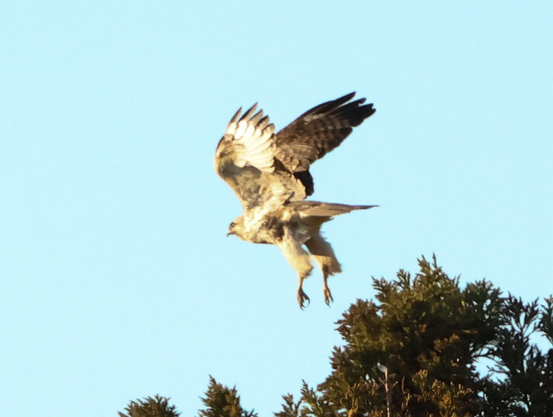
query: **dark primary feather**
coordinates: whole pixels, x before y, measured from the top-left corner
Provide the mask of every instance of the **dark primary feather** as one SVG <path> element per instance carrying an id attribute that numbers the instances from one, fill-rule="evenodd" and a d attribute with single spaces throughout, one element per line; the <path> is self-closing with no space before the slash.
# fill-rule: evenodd
<path id="1" fill-rule="evenodd" d="M 307 111 L 283 129 L 276 134 L 275 140 L 276 148 L 275 157 L 305 185 L 307 195 L 311 195 L 314 191 L 313 180 L 308 170 L 311 164 L 339 146 L 348 135 L 352 132 L 352 128 L 358 126 L 367 118 L 374 114 L 375 110 L 372 103 L 364 105 L 365 99 L 360 99 L 347 103 L 355 96 L 354 92 L 340 98 L 323 103 Z"/>

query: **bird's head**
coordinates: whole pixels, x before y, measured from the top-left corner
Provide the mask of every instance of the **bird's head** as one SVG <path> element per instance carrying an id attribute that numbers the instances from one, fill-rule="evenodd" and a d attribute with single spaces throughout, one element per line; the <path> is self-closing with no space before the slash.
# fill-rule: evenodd
<path id="1" fill-rule="evenodd" d="M 234 235 L 244 240 L 243 236 L 244 230 L 245 232 L 244 220 L 243 216 L 239 216 L 231 222 L 228 229 L 227 236 Z"/>

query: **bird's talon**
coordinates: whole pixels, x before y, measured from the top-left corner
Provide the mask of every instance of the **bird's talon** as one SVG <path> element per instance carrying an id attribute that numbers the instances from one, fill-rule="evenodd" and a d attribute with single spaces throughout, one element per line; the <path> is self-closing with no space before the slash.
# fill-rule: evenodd
<path id="1" fill-rule="evenodd" d="M 327 288 L 325 289 L 324 290 L 324 294 L 325 302 L 327 306 L 330 306 L 330 303 L 334 301 L 331 293 L 329 289 Z"/>
<path id="2" fill-rule="evenodd" d="M 299 290 L 297 296 L 298 302 L 302 310 L 310 304 L 310 298 L 302 291 L 304 290 Z M 305 303 L 307 300 L 307 305 L 305 305 Z"/>

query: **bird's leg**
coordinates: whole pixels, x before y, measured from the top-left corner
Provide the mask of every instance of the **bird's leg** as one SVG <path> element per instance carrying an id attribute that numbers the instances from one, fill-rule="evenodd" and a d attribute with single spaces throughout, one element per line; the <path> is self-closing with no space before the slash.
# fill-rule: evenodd
<path id="1" fill-rule="evenodd" d="M 341 267 L 330 244 L 318 233 L 315 234 L 305 243 L 311 254 L 311 255 L 319 266 L 323 276 L 323 293 L 325 302 L 328 306 L 333 301 L 333 298 L 327 282 L 329 276 L 336 274 L 341 272 Z"/>
<path id="2" fill-rule="evenodd" d="M 313 269 L 308 252 L 302 248 L 302 243 L 297 239 L 296 239 L 291 231 L 287 226 L 283 226 L 283 235 L 280 241 L 277 239 L 277 244 L 288 261 L 298 274 L 298 280 L 297 299 L 301 309 L 307 306 L 305 302 L 309 303 L 310 301 L 309 297 L 304 292 L 302 286 L 304 281 L 311 273 Z"/>
<path id="3" fill-rule="evenodd" d="M 308 306 L 310 304 L 310 300 L 308 296 L 305 293 L 302 288 L 303 282 L 306 277 L 307 276 L 298 275 L 298 280 L 297 299 L 301 309 Z M 307 305 L 305 305 L 306 300 L 307 301 Z"/>
<path id="4" fill-rule="evenodd" d="M 333 302 L 333 298 L 330 290 L 327 283 L 328 275 L 329 274 L 325 273 L 324 269 L 323 272 L 323 291 L 325 302 L 328 306 L 330 306 L 330 302 Z"/>

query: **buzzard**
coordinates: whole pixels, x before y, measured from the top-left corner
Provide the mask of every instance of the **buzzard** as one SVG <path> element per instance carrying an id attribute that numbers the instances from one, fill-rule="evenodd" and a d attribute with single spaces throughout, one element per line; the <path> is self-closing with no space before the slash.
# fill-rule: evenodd
<path id="1" fill-rule="evenodd" d="M 314 192 L 314 182 L 309 170 L 311 164 L 340 145 L 352 130 L 375 112 L 372 104 L 364 104 L 365 98 L 350 101 L 355 96 L 355 92 L 319 105 L 306 112 L 276 134 L 274 126 L 261 110 L 256 113 L 257 103 L 243 114 L 241 107 L 232 118 L 216 150 L 214 162 L 215 171 L 233 190 L 242 204 L 244 212 L 230 224 L 227 235 L 236 235 L 244 241 L 277 245 L 285 257 L 298 274 L 297 299 L 302 310 L 310 300 L 303 290 L 302 284 L 312 271 L 311 256 L 321 269 L 323 277 L 323 294 L 327 306 L 333 300 L 327 281 L 328 277 L 341 272 L 341 266 L 336 257 L 331 246 L 320 234 L 321 225 L 335 216 L 357 210 L 375 207 L 367 205 L 348 205 L 304 200 Z"/>

